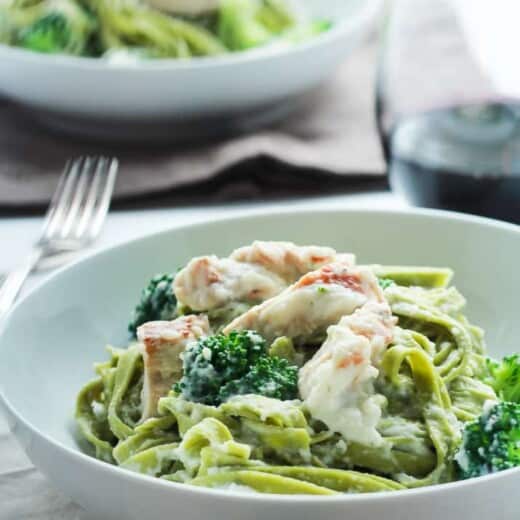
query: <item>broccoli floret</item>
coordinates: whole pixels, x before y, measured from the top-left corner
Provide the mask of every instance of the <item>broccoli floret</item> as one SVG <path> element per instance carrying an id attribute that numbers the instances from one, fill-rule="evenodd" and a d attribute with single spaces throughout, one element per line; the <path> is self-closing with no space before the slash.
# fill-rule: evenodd
<path id="1" fill-rule="evenodd" d="M 38 20 L 29 27 L 21 32 L 20 37 L 20 45 L 27 48 L 41 52 L 50 53 L 60 52 L 67 48 L 71 37 L 71 31 L 66 19 L 62 14 L 53 13 Z"/>
<path id="2" fill-rule="evenodd" d="M 188 400 L 210 405 L 217 405 L 221 403 L 220 389 L 230 382 L 243 378 L 259 358 L 265 355 L 266 349 L 266 342 L 260 335 L 253 331 L 231 332 L 228 336 L 220 334 L 201 339 L 197 342 L 189 345 L 183 355 L 183 376 L 174 389 Z"/>
<path id="3" fill-rule="evenodd" d="M 500 363 L 489 358 L 487 364 L 490 376 L 486 382 L 492 386 L 499 397 L 503 400 L 517 403 L 520 402 L 520 356 L 516 354 L 504 358 Z"/>
<path id="4" fill-rule="evenodd" d="M 392 279 L 386 278 L 378 278 L 378 282 L 380 286 L 383 290 L 393 285 L 395 285 L 395 283 Z"/>
<path id="5" fill-rule="evenodd" d="M 33 5 L 18 8 L 13 14 L 13 19 L 18 27 L 17 45 L 35 51 L 46 53 L 63 53 L 80 55 L 84 53 L 88 46 L 91 37 L 96 27 L 95 19 L 73 0 L 47 0 Z"/>
<path id="6" fill-rule="evenodd" d="M 462 478 L 472 478 L 503 470 L 509 469 L 520 465 L 520 404 L 505 402 L 501 402 L 487 407 L 479 419 L 466 424 L 463 433 L 463 443 L 456 457 Z"/>
<path id="7" fill-rule="evenodd" d="M 132 335 L 135 336 L 137 328 L 144 323 L 151 321 L 164 320 L 173 320 L 177 315 L 177 301 L 172 286 L 175 274 L 158 274 L 152 278 L 147 287 L 142 291 L 141 298 L 134 311 L 132 320 L 129 324 L 128 328 Z"/>
<path id="8" fill-rule="evenodd" d="M 220 400 L 224 401 L 235 395 L 252 394 L 257 394 L 262 396 L 284 400 L 289 400 L 297 398 L 298 367 L 289 364 L 286 359 L 275 357 L 264 357 L 259 359 L 246 375 L 239 379 L 228 383 L 221 388 L 219 394 Z"/>
<path id="9" fill-rule="evenodd" d="M 201 339 L 188 347 L 183 356 L 183 376 L 173 389 L 188 400 L 210 405 L 218 405 L 235 395 L 251 393 L 284 400 L 294 399 L 297 395 L 297 384 L 298 368 L 292 365 L 286 360 L 276 356 L 269 356 L 265 339 L 254 331 L 239 331 L 227 335 L 220 334 Z"/>

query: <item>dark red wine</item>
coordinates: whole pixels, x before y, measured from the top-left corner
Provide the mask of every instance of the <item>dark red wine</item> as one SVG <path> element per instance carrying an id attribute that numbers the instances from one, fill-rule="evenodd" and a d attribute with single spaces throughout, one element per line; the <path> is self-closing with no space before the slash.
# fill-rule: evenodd
<path id="1" fill-rule="evenodd" d="M 387 155 L 389 176 L 392 187 L 414 205 L 467 212 L 520 223 L 520 113 L 518 107 L 500 104 L 445 109 L 405 118 L 396 125 L 385 140 L 385 151 Z"/>

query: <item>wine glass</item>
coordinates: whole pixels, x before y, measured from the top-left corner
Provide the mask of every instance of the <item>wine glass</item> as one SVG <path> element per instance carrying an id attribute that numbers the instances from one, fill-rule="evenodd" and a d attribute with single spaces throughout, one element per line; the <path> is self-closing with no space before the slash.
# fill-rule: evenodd
<path id="1" fill-rule="evenodd" d="M 507 6 L 518 12 L 516 1 L 503 4 L 500 14 L 494 14 L 489 2 L 462 0 L 394 0 L 390 5 L 383 38 L 378 75 L 377 94 L 377 112 L 378 126 L 392 188 L 414 205 L 470 212 L 520 223 L 520 82 L 515 74 L 508 73 L 508 67 L 518 67 L 513 53 L 508 61 L 501 53 L 511 53 L 511 44 L 520 39 L 520 31 L 507 22 Z"/>

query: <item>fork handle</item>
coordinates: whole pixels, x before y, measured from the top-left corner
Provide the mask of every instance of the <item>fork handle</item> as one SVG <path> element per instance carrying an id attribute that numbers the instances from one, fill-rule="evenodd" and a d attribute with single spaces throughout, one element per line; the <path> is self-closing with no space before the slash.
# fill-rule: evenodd
<path id="1" fill-rule="evenodd" d="M 27 278 L 43 255 L 43 250 L 40 248 L 35 248 L 26 258 L 20 266 L 8 274 L 4 282 L 0 288 L 0 320 L 9 311 L 15 301 Z"/>

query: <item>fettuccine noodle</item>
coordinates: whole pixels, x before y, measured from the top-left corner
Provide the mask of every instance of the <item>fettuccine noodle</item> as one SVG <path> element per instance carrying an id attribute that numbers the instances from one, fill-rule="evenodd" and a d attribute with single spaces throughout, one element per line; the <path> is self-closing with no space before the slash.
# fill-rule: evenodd
<path id="1" fill-rule="evenodd" d="M 77 401 L 77 421 L 83 436 L 93 448 L 95 457 L 129 470 L 174 482 L 214 488 L 233 488 L 265 493 L 332 495 L 340 493 L 362 493 L 398 490 L 446 482 L 454 479 L 453 457 L 461 441 L 461 425 L 480 415 L 486 401 L 496 399 L 493 390 L 479 379 L 483 369 L 485 350 L 482 331 L 469 323 L 463 314 L 465 300 L 455 288 L 450 286 L 451 272 L 445 269 L 422 269 L 398 267 L 370 266 L 378 276 L 395 280 L 382 291 L 392 313 L 398 320 L 391 342 L 381 355 L 373 390 L 380 398 L 382 413 L 376 427 L 380 443 L 367 444 L 347 439 L 311 415 L 303 399 L 284 400 L 258 395 L 236 395 L 216 406 L 189 401 L 173 390 L 158 401 L 156 417 L 140 420 L 144 370 L 142 350 L 136 343 L 123 350 L 109 347 L 109 361 L 96 365 L 97 378 L 82 388 Z"/>

